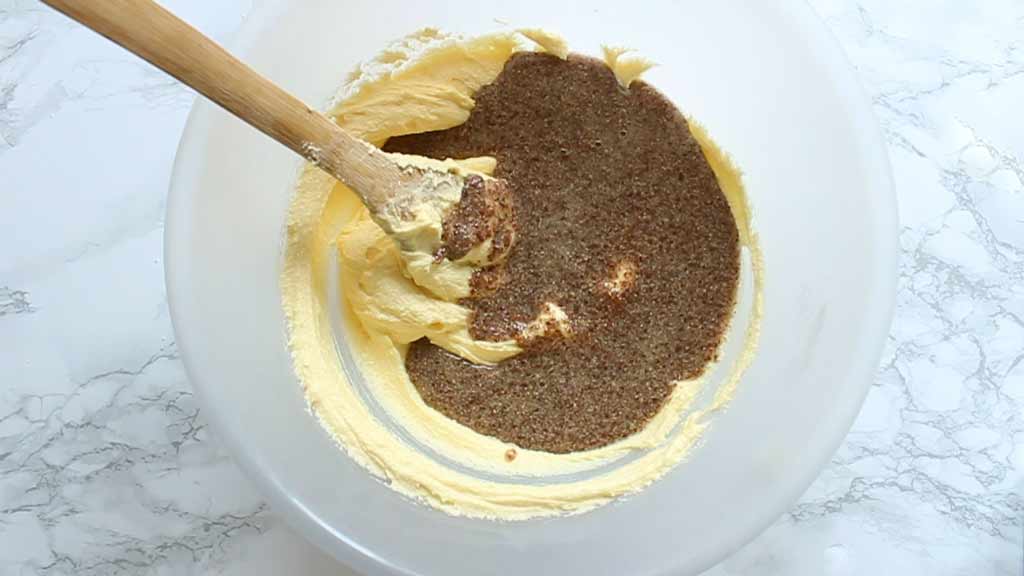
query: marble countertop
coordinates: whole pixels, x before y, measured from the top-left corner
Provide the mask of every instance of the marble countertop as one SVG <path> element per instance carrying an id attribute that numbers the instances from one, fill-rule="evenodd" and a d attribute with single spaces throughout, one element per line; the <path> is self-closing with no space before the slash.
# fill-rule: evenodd
<path id="1" fill-rule="evenodd" d="M 350 574 L 297 537 L 277 518 L 208 430 L 176 353 L 163 284 L 162 241 L 165 194 L 177 143 L 193 98 L 191 91 L 33 0 L 0 0 L 0 574 L 78 575 L 159 574 Z M 832 462 L 799 502 L 770 529 L 707 575 L 1020 575 L 1024 564 L 1024 131 L 1024 4 L 1019 0 L 812 0 L 858 69 L 872 100 L 892 158 L 902 224 L 898 307 L 881 368 L 854 428 Z M 229 39 L 255 0 L 167 0 L 171 8 L 215 38 Z"/>

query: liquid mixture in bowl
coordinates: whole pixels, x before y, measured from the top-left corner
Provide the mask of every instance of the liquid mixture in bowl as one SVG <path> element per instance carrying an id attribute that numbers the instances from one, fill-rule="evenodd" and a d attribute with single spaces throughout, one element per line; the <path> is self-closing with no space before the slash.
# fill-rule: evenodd
<path id="1" fill-rule="evenodd" d="M 559 37 L 535 30 L 462 39 L 426 29 L 397 43 L 358 71 L 331 113 L 341 126 L 385 150 L 440 164 L 475 181 L 493 177 L 505 181 L 515 218 L 515 244 L 498 263 L 482 260 L 471 242 L 458 243 L 460 229 L 489 206 L 468 188 L 444 225 L 422 231 L 425 244 L 439 247 L 433 261 L 412 263 L 372 220 L 353 192 L 309 166 L 303 174 L 292 205 L 282 286 L 296 368 L 314 412 L 349 455 L 399 491 L 454 514 L 512 519 L 586 510 L 647 485 L 681 460 L 731 394 L 756 346 L 760 307 L 761 262 L 738 172 L 702 130 L 653 87 L 637 78 L 650 64 L 608 48 L 603 60 L 570 53 Z M 339 297 L 344 327 L 341 345 L 349 348 L 366 383 L 364 392 L 349 378 L 338 356 L 327 310 L 332 297 Z M 340 295 L 332 295 L 325 273 L 337 259 Z M 722 354 L 727 333 L 736 341 L 729 359 Z M 367 405 L 365 393 L 388 415 L 384 419 Z"/>

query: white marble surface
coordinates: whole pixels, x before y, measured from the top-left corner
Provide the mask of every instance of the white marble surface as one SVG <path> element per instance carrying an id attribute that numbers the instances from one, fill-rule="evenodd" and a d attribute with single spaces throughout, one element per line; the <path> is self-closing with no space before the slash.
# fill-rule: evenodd
<path id="1" fill-rule="evenodd" d="M 176 145 L 192 99 L 190 91 L 32 0 L 0 0 L 0 574 L 350 574 L 299 540 L 274 516 L 207 429 L 176 354 L 162 279 L 162 222 L 166 188 Z M 856 426 L 832 463 L 793 509 L 762 535 L 708 575 L 1019 575 L 1024 565 L 1024 106 L 1024 1 L 1015 0 L 813 0 L 859 70 L 874 103 L 893 162 L 902 222 L 899 304 L 882 366 Z M 254 0 L 173 0 L 170 6 L 212 36 L 226 40 L 237 27 Z"/>

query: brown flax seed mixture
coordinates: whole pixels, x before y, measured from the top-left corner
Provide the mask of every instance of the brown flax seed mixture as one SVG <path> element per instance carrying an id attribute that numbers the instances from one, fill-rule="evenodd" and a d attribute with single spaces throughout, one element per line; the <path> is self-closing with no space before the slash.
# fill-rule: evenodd
<path id="1" fill-rule="evenodd" d="M 520 53 L 512 57 L 496 80 L 476 93 L 476 105 L 466 123 L 450 130 L 391 138 L 384 149 L 444 159 L 491 155 L 499 160 L 495 176 L 507 181 L 515 207 L 517 240 L 505 265 L 476 273 L 473 296 L 461 302 L 473 311 L 472 336 L 487 340 L 518 338 L 525 352 L 492 367 L 474 365 L 423 340 L 412 344 L 405 365 L 412 381 L 428 405 L 474 430 L 526 448 L 561 453 L 597 448 L 639 431 L 671 395 L 674 381 L 697 377 L 715 357 L 733 308 L 739 269 L 739 242 L 735 221 L 712 171 L 679 110 L 655 89 L 637 80 L 625 91 L 602 61 L 574 55 L 566 61 L 546 54 Z M 567 336 L 553 326 L 541 337 L 525 338 L 521 332 L 549 303 L 561 308 L 569 319 Z"/>

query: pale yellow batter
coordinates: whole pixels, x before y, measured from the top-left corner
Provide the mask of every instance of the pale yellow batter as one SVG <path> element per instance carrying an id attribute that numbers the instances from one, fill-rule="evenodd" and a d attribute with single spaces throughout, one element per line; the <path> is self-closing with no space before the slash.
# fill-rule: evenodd
<path id="1" fill-rule="evenodd" d="M 558 455 L 522 449 L 480 434 L 440 414 L 422 401 L 404 370 L 404 355 L 409 343 L 422 337 L 477 364 L 496 363 L 521 351 L 515 342 L 481 342 L 469 337 L 469 311 L 455 302 L 469 292 L 468 280 L 480 256 L 472 253 L 459 262 L 432 262 L 429 247 L 440 241 L 439 219 L 425 221 L 404 233 L 402 245 L 423 248 L 405 251 L 372 220 L 354 193 L 310 165 L 303 170 L 290 211 L 282 290 L 295 368 L 306 390 L 311 408 L 350 456 L 399 491 L 453 514 L 510 519 L 583 511 L 648 485 L 681 460 L 707 427 L 711 413 L 725 406 L 755 350 L 761 314 L 761 261 L 739 173 L 695 123 L 693 133 L 704 148 L 739 225 L 745 256 L 738 303 L 748 310 L 736 317 L 724 349 L 733 349 L 731 365 L 710 371 L 705 379 L 679 383 L 666 405 L 641 432 L 598 450 Z M 560 37 L 540 30 L 495 34 L 467 40 L 451 38 L 435 30 L 424 30 L 396 43 L 356 73 L 330 113 L 349 131 L 379 147 L 391 136 L 450 128 L 465 122 L 473 105 L 473 93 L 496 78 L 513 52 L 526 49 L 522 36 L 561 58 L 569 51 Z M 346 376 L 334 347 L 335 335 L 327 316 L 327 263 L 339 259 L 345 344 L 351 349 L 376 401 L 409 436 L 441 455 L 469 469 L 506 477 L 498 481 L 455 469 L 408 444 L 372 414 Z M 625 87 L 651 65 L 642 59 L 623 57 L 624 50 L 606 49 L 606 60 Z M 466 173 L 488 174 L 496 167 L 493 157 L 446 161 Z M 562 482 L 549 477 L 590 470 L 588 479 Z M 708 399 L 702 399 L 711 379 L 718 384 Z M 625 455 L 642 454 L 625 465 L 616 465 Z M 546 482 L 526 482 L 522 477 L 549 478 Z"/>

